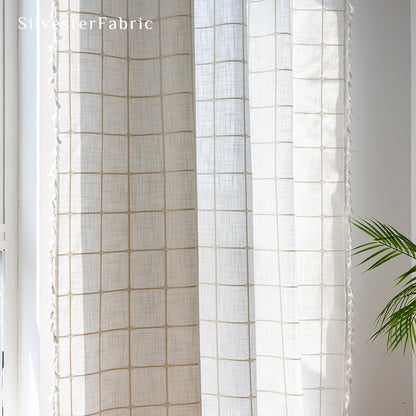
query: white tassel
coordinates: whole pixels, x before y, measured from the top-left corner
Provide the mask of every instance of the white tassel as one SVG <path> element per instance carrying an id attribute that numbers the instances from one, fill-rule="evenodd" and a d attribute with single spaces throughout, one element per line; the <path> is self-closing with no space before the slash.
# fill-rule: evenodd
<path id="1" fill-rule="evenodd" d="M 59 110 L 60 106 L 58 97 L 57 82 L 57 58 L 59 38 L 59 28 L 57 14 L 59 4 L 59 0 L 52 0 L 52 6 L 51 17 L 55 25 L 55 29 L 54 43 L 50 46 L 51 54 L 51 73 L 50 84 L 52 88 L 52 95 L 56 104 L 55 113 L 52 119 L 55 127 L 55 141 L 54 150 L 55 162 L 50 174 L 52 180 L 50 185 L 53 189 L 53 197 L 51 203 L 51 207 L 52 215 L 50 220 L 52 227 L 50 250 L 50 329 L 52 333 L 54 346 L 52 360 L 51 364 L 54 372 L 54 385 L 51 394 L 51 411 L 52 416 L 57 416 L 59 412 L 58 406 L 59 400 L 59 378 L 58 355 L 59 342 L 57 332 L 57 303 L 56 280 L 57 276 L 56 271 L 57 232 L 57 217 L 58 195 L 59 189 L 58 185 L 59 147 L 60 142 L 59 133 Z"/>
<path id="2" fill-rule="evenodd" d="M 351 85 L 352 74 L 351 67 L 351 29 L 353 17 L 353 8 L 349 1 L 345 0 L 345 98 L 345 131 L 346 153 L 346 215 L 347 249 L 346 272 L 347 308 L 346 337 L 346 353 L 345 394 L 345 408 L 344 415 L 348 416 L 351 397 L 352 371 L 352 357 L 353 351 L 352 347 L 353 341 L 353 324 L 354 298 L 352 290 L 352 241 L 350 220 L 352 212 L 351 193 L 351 184 L 350 161 L 352 152 L 351 133 L 350 129 L 352 118 Z"/>

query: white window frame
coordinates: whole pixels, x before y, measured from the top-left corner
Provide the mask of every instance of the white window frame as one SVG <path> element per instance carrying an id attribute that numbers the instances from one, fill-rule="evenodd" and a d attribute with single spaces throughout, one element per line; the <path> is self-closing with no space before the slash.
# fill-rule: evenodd
<path id="1" fill-rule="evenodd" d="M 10 372 L 14 372 L 15 379 L 10 381 L 15 388 L 14 403 L 4 416 L 47 416 L 52 412 L 51 402 L 54 383 L 54 372 L 51 364 L 54 351 L 53 337 L 50 330 L 51 276 L 49 256 L 51 237 L 51 205 L 53 191 L 50 173 L 55 161 L 54 155 L 55 135 L 53 116 L 55 112 L 55 107 L 50 80 L 52 73 L 50 60 L 52 53 L 50 48 L 54 41 L 54 30 L 51 18 L 53 2 L 46 0 L 1 0 L 15 7 L 14 16 L 8 18 L 11 22 L 10 29 L 19 41 L 15 50 L 18 63 L 15 67 L 17 90 L 19 98 L 14 110 L 18 120 L 19 149 L 15 149 L 16 158 L 15 171 L 16 181 L 14 187 L 18 204 L 18 214 L 15 218 L 18 230 L 18 240 L 15 244 L 18 259 L 17 276 L 18 285 L 16 289 L 18 299 L 14 325 L 16 333 L 14 348 L 14 367 L 10 366 Z M 18 16 L 32 19 L 33 29 L 18 30 Z M 36 25 L 36 19 L 45 23 L 47 27 L 42 24 Z"/>
<path id="2" fill-rule="evenodd" d="M 18 362 L 18 306 L 17 251 L 18 231 L 17 227 L 18 215 L 18 189 L 19 185 L 18 174 L 18 57 L 17 15 L 18 2 L 13 0 L 0 0 L 1 28 L 1 40 L 0 44 L 1 52 L 1 95 L 3 101 L 1 105 L 0 138 L 0 146 L 3 150 L 0 155 L 3 161 L 2 178 L 4 185 L 4 192 L 0 197 L 0 201 L 4 208 L 4 223 L 2 227 L 5 233 L 5 239 L 1 246 L 4 256 L 4 360 L 3 383 L 3 407 L 5 416 L 13 416 L 17 415 L 18 404 L 17 393 L 18 378 L 17 374 Z"/>

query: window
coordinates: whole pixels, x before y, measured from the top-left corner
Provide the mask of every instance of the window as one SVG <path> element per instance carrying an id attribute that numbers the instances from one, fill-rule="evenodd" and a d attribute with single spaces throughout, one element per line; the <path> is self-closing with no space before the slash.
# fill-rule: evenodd
<path id="1" fill-rule="evenodd" d="M 0 334 L 2 352 L 1 356 L 3 361 L 1 386 L 3 414 L 8 415 L 16 414 L 17 404 L 17 358 L 18 354 L 17 341 L 17 320 L 18 308 L 17 285 L 17 224 L 18 170 L 18 138 L 17 133 L 18 111 L 17 82 L 18 78 L 17 63 L 17 31 L 16 27 L 18 2 L 7 0 L 0 0 L 0 142 L 0 245 L 1 265 L 0 274 L 2 291 L 0 297 L 1 336 Z"/>

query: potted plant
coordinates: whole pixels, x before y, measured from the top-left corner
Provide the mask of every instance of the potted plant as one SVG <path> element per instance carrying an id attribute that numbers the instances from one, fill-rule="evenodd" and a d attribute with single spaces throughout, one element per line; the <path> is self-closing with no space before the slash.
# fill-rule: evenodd
<path id="1" fill-rule="evenodd" d="M 415 351 L 416 343 L 416 265 L 413 264 L 411 268 L 394 279 L 395 286 L 399 288 L 399 293 L 392 298 L 378 316 L 376 322 L 377 329 L 371 338 L 373 340 L 380 336 L 386 336 L 386 345 L 389 352 L 393 351 L 402 345 L 404 354 L 409 346 Z M 406 256 L 412 259 L 413 263 L 416 259 L 416 244 L 391 226 L 374 219 L 357 219 L 350 222 L 370 237 L 370 241 L 353 249 L 353 255 L 363 254 L 367 257 L 359 263 L 368 265 L 367 271 L 375 270 L 398 256 Z"/>

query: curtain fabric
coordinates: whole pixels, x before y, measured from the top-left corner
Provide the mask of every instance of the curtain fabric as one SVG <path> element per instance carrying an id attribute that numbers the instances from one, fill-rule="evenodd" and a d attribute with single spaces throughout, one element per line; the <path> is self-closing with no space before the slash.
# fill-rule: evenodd
<path id="1" fill-rule="evenodd" d="M 348 142 L 346 132 L 348 114 L 346 57 L 347 51 L 348 15 L 345 0 L 63 0 L 56 5 L 55 88 L 58 110 L 57 131 L 57 161 L 53 271 L 54 306 L 53 315 L 56 344 L 54 414 L 61 416 L 105 415 L 110 416 L 344 416 L 348 397 L 350 332 L 348 261 Z M 109 20 L 152 19 L 152 29 L 110 29 Z M 96 22 L 82 30 L 82 21 Z M 104 16 L 108 24 L 98 25 Z"/>

